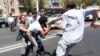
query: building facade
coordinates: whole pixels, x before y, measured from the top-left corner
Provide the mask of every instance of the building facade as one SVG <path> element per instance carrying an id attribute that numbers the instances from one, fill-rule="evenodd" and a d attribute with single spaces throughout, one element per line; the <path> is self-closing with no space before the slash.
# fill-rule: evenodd
<path id="1" fill-rule="evenodd" d="M 4 13 L 8 16 L 10 12 L 11 14 L 12 12 L 13 16 L 17 16 L 19 13 L 19 5 L 18 0 L 0 0 L 0 11 L 3 15 Z"/>
<path id="2" fill-rule="evenodd" d="M 45 6 L 46 7 L 52 7 L 56 4 L 58 3 L 59 7 L 63 7 L 63 0 L 44 0 L 46 1 Z"/>
<path id="3" fill-rule="evenodd" d="M 8 15 L 10 14 L 8 13 L 12 13 L 14 17 L 15 16 L 19 15 L 19 14 L 22 10 L 23 12 L 23 5 L 19 4 L 19 0 L 0 0 L 0 13 L 4 13 Z M 45 7 L 51 7 L 56 5 L 62 7 L 63 7 L 62 1 L 64 0 L 44 0 L 45 2 Z M 36 0 L 33 0 L 34 5 L 36 2 Z M 35 6 L 36 6 L 36 5 L 35 4 Z"/>

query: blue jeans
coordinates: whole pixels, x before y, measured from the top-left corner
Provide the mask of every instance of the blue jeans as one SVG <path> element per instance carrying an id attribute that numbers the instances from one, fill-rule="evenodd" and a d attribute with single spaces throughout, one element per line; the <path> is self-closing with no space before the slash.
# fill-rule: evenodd
<path id="1" fill-rule="evenodd" d="M 41 38 L 42 37 L 40 32 L 37 32 L 34 36 L 38 45 L 39 50 L 38 48 L 39 51 L 44 51 L 44 48 Z"/>

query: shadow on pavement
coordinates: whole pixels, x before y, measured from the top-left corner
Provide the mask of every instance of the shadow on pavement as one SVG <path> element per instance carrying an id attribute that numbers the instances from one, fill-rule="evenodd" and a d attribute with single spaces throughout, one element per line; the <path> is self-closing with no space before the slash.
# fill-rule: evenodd
<path id="1" fill-rule="evenodd" d="M 89 54 L 93 54 L 93 52 L 86 52 L 88 53 L 84 53 L 73 55 L 76 56 L 81 56 Z"/>
<path id="2" fill-rule="evenodd" d="M 38 56 L 53 56 L 49 53 L 51 52 L 43 51 L 39 51 L 37 55 Z"/>
<path id="3" fill-rule="evenodd" d="M 56 56 L 56 50 L 54 50 L 51 56 Z"/>

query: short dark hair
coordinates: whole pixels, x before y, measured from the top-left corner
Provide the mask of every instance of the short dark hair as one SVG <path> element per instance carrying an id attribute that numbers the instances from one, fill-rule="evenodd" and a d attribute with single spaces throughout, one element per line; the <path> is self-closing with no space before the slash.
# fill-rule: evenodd
<path id="1" fill-rule="evenodd" d="M 40 25 L 43 27 L 47 27 L 46 24 L 47 20 L 48 22 L 47 17 L 43 16 L 41 16 L 38 21 L 39 21 Z"/>
<path id="2" fill-rule="evenodd" d="M 76 4 L 74 2 L 70 2 L 66 4 L 66 8 L 70 8 L 71 9 L 76 8 Z"/>
<path id="3" fill-rule="evenodd" d="M 35 11 L 33 11 L 32 14 L 37 14 L 37 12 Z"/>

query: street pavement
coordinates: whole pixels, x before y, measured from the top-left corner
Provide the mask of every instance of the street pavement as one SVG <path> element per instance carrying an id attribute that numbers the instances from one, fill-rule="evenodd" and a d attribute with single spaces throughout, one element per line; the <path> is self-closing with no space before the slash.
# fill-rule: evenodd
<path id="1" fill-rule="evenodd" d="M 70 54 L 71 54 L 75 56 L 100 56 L 100 43 L 99 45 L 100 41 L 100 28 L 96 28 L 96 29 L 90 27 L 90 23 L 86 23 L 85 26 L 85 31 L 83 40 L 81 42 L 71 49 Z M 21 42 L 19 40 L 17 43 L 16 39 L 16 36 L 17 32 L 10 32 L 7 27 L 6 29 L 0 28 L 0 56 L 20 56 L 20 53 L 21 47 L 19 43 Z M 48 56 L 52 55 L 54 51 L 55 50 L 56 50 L 58 40 L 59 42 L 60 37 L 55 35 L 57 34 L 55 33 L 60 33 L 62 32 L 58 30 L 54 30 L 50 32 L 46 37 L 47 38 L 43 40 L 43 43 L 45 47 L 45 51 L 48 52 L 44 54 L 44 56 Z M 49 52 L 50 54 L 50 55 L 48 54 Z"/>

